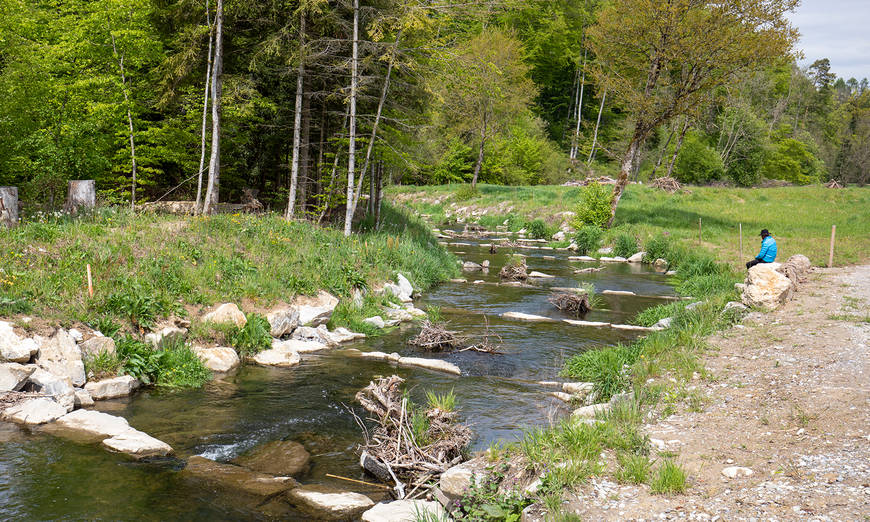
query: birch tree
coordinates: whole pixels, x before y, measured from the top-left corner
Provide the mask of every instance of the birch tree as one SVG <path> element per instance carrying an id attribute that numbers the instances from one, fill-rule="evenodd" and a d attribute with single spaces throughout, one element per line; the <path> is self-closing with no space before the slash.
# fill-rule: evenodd
<path id="1" fill-rule="evenodd" d="M 352 67 L 349 109 L 349 140 L 348 153 L 347 196 L 344 230 L 344 235 L 350 237 L 354 210 L 354 187 L 356 140 L 356 108 L 358 83 L 359 53 L 359 0 L 353 0 L 353 32 L 352 55 Z"/>
<path id="2" fill-rule="evenodd" d="M 223 0 L 217 0 L 217 6 L 215 24 L 215 50 L 212 77 L 211 91 L 212 107 L 212 138 L 208 182 L 203 208 L 203 214 L 212 214 L 216 212 L 219 199 L 220 163 L 221 104 L 223 63 L 223 22 L 224 18 L 223 7 Z"/>
<path id="3" fill-rule="evenodd" d="M 201 213 L 202 197 L 202 188 L 203 174 L 205 166 L 208 113 L 211 85 L 212 56 L 214 35 L 212 29 L 210 15 L 210 6 L 208 0 L 206 0 L 206 19 L 209 36 L 209 41 L 207 57 L 206 76 L 205 82 L 201 132 L 201 152 L 197 177 L 197 188 L 194 211 L 195 215 Z"/>

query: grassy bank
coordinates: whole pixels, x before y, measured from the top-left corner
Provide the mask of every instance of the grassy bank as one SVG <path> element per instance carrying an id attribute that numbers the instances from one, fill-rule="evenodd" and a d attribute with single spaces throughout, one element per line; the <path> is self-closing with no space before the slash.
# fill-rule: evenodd
<path id="1" fill-rule="evenodd" d="M 837 224 L 836 265 L 870 262 L 870 188 L 829 189 L 819 186 L 768 188 L 734 188 L 688 187 L 689 193 L 670 194 L 644 186 L 632 185 L 627 188 L 617 213 L 616 227 L 605 234 L 604 242 L 612 244 L 619 233 L 628 232 L 643 241 L 663 230 L 679 240 L 697 243 L 699 217 L 702 223 L 702 246 L 716 253 L 719 259 L 736 265 L 738 254 L 738 226 L 743 223 L 743 262 L 756 254 L 759 244 L 757 235 L 761 228 L 768 228 L 777 239 L 781 259 L 800 252 L 807 255 L 816 266 L 827 262 L 831 225 Z M 557 186 L 514 187 L 480 185 L 475 193 L 460 185 L 426 187 L 392 187 L 389 193 L 391 198 L 431 217 L 433 224 L 455 220 L 458 209 L 466 209 L 461 214 L 468 214 L 472 211 L 487 211 L 475 219 L 490 225 L 510 220 L 512 228 L 519 229 L 523 224 L 540 219 L 555 227 L 565 218 L 560 213 L 575 210 L 580 198 L 580 188 Z"/>
<path id="2" fill-rule="evenodd" d="M 26 329 L 44 324 L 69 327 L 83 324 L 117 339 L 119 357 L 101 357 L 86 362 L 94 376 L 130 373 L 148 382 L 170 386 L 193 386 L 208 378 L 187 346 L 172 346 L 156 354 L 139 339 L 168 317 L 192 319 L 189 340 L 233 346 L 243 355 L 254 353 L 269 346 L 268 324 L 262 316 L 272 307 L 291 301 L 296 295 L 315 295 L 323 289 L 342 299 L 330 326 L 345 326 L 372 334 L 371 328 L 360 321 L 367 315 L 376 315 L 387 298 L 368 293 L 361 306 L 351 306 L 351 290 L 371 288 L 402 273 L 421 290 L 456 274 L 456 259 L 436 243 L 426 224 L 386 204 L 382 229 L 344 237 L 341 232 L 303 222 L 289 222 L 276 215 L 224 215 L 196 218 L 135 213 L 110 207 L 76 218 L 62 216 L 33 219 L 12 230 L 0 229 L 0 318 L 10 319 Z M 196 319 L 205 307 L 224 302 L 237 303 L 248 315 L 248 324 L 244 329 L 224 328 L 203 324 Z M 86 265 L 92 268 L 94 296 L 88 297 Z M 24 314 L 39 320 L 27 324 L 18 320 Z M 191 371 L 181 375 L 173 370 L 186 367 Z"/>

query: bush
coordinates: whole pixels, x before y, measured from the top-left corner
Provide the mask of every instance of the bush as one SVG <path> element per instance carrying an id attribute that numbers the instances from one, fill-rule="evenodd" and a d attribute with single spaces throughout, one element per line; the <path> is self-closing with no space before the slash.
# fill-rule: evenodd
<path id="1" fill-rule="evenodd" d="M 581 201 L 576 210 L 576 214 L 572 222 L 574 228 L 579 229 L 585 226 L 596 226 L 601 228 L 605 227 L 611 216 L 611 199 L 612 195 L 610 187 L 593 182 L 581 189 Z"/>
<path id="2" fill-rule="evenodd" d="M 130 336 L 126 336 L 116 340 L 116 354 L 123 362 L 122 373 L 133 376 L 146 385 L 154 384 L 156 381 L 161 369 L 161 352 L 153 349 L 153 347 Z"/>
<path id="3" fill-rule="evenodd" d="M 630 234 L 622 233 L 616 237 L 613 253 L 616 256 L 627 258 L 638 252 L 638 242 L 636 238 Z"/>
<path id="4" fill-rule="evenodd" d="M 211 379 L 212 375 L 210 370 L 205 366 L 201 360 L 188 346 L 182 344 L 173 348 L 160 351 L 160 370 L 155 383 L 159 386 L 177 388 L 198 388 Z"/>
<path id="5" fill-rule="evenodd" d="M 678 157 L 674 171 L 675 177 L 680 181 L 686 183 L 701 184 L 720 179 L 724 175 L 725 169 L 722 159 L 718 152 L 704 143 L 698 135 L 692 133 L 687 135 Z"/>
<path id="6" fill-rule="evenodd" d="M 472 199 L 478 195 L 476 188 L 474 188 L 469 184 L 464 184 L 454 192 L 454 200 L 458 202 L 466 201 Z"/>
<path id="7" fill-rule="evenodd" d="M 603 233 L 602 229 L 597 226 L 588 225 L 580 228 L 576 233 L 574 239 L 578 248 L 578 252 L 582 255 L 589 255 L 589 253 L 594 252 L 598 249 Z"/>
<path id="8" fill-rule="evenodd" d="M 646 262 L 651 263 L 658 259 L 664 259 L 669 260 L 671 249 L 671 238 L 661 233 L 647 240 L 644 249 L 646 253 L 644 260 Z"/>
<path id="9" fill-rule="evenodd" d="M 550 229 L 544 221 L 540 219 L 537 219 L 527 224 L 526 228 L 528 233 L 532 238 L 539 239 L 547 239 L 551 236 Z"/>
<path id="10" fill-rule="evenodd" d="M 97 380 L 105 378 L 116 377 L 122 370 L 124 365 L 124 361 L 120 359 L 116 353 L 111 353 L 104 350 L 97 354 L 87 355 L 83 358 L 86 373 L 88 380 Z"/>
<path id="11" fill-rule="evenodd" d="M 798 184 L 808 184 L 818 182 L 822 171 L 822 163 L 813 153 L 805 143 L 791 138 L 786 138 L 779 142 L 774 151 L 770 154 L 765 162 L 763 169 L 764 176 L 771 179 L 779 179 Z"/>
<path id="12" fill-rule="evenodd" d="M 246 315 L 247 321 L 244 327 L 235 330 L 230 336 L 230 340 L 236 350 L 243 355 L 253 355 L 258 353 L 271 347 L 271 337 L 270 333 L 271 327 L 267 319 L 261 315 L 254 313 Z"/>

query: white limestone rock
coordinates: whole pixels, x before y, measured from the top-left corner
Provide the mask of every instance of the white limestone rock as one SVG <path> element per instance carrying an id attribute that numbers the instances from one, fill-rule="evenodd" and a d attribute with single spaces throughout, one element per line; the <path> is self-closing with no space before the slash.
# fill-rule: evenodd
<path id="1" fill-rule="evenodd" d="M 69 334 L 64 329 L 59 329 L 54 335 L 48 338 L 37 336 L 35 340 L 39 346 L 36 363 L 39 367 L 55 375 L 69 378 L 73 386 L 82 386 L 86 381 L 84 365 L 80 348 Z"/>
<path id="2" fill-rule="evenodd" d="M 541 316 L 519 312 L 506 312 L 500 315 L 502 318 L 509 319 L 526 321 L 535 322 L 552 322 L 556 320 L 543 316 Z"/>
<path id="3" fill-rule="evenodd" d="M 225 303 L 220 305 L 215 309 L 202 317 L 202 321 L 206 323 L 210 322 L 218 324 L 233 324 L 240 328 L 244 327 L 247 322 L 247 318 L 235 303 Z"/>
<path id="4" fill-rule="evenodd" d="M 0 392 L 19 391 L 21 390 L 31 375 L 37 369 L 35 365 L 22 365 L 18 363 L 4 363 L 0 365 Z"/>
<path id="5" fill-rule="evenodd" d="M 633 263 L 642 263 L 645 256 L 646 256 L 646 252 L 638 252 L 628 258 L 627 259 L 628 262 Z"/>
<path id="6" fill-rule="evenodd" d="M 776 270 L 780 267 L 780 263 L 762 263 L 753 267 L 748 271 L 742 296 L 742 303 L 749 307 L 758 307 L 772 310 L 778 307 L 791 297 L 794 290 L 794 283 L 787 277 Z"/>
<path id="7" fill-rule="evenodd" d="M 267 315 L 267 319 L 270 325 L 270 334 L 272 337 L 279 338 L 290 334 L 299 326 L 300 314 L 298 310 L 294 308 L 286 308 L 288 309 L 277 310 L 272 312 Z"/>
<path id="8" fill-rule="evenodd" d="M 81 389 L 76 389 L 74 392 L 74 404 L 75 408 L 80 408 L 93 406 L 95 404 L 94 400 L 88 391 Z"/>
<path id="9" fill-rule="evenodd" d="M 299 314 L 299 325 L 316 327 L 328 323 L 336 306 L 339 304 L 339 299 L 324 291 L 320 291 L 317 296 L 313 297 L 307 296 L 299 296 L 294 301 L 294 306 Z"/>
<path id="10" fill-rule="evenodd" d="M 203 362 L 205 366 L 214 372 L 219 373 L 227 373 L 239 367 L 241 361 L 235 349 L 228 347 L 205 348 L 201 347 L 195 347 L 192 349 Z"/>
<path id="11" fill-rule="evenodd" d="M 67 410 L 62 406 L 53 400 L 46 398 L 36 398 L 23 401 L 5 410 L 2 416 L 3 420 L 28 425 L 35 425 L 49 423 L 67 414 Z"/>
<path id="12" fill-rule="evenodd" d="M 373 507 L 362 514 L 362 522 L 414 522 L 420 519 L 419 516 L 432 515 L 426 520 L 444 520 L 448 517 L 448 513 L 440 503 L 432 501 L 416 500 L 399 500 L 391 502 L 378 504 Z"/>
<path id="13" fill-rule="evenodd" d="M 528 276 L 534 278 L 554 278 L 555 276 L 547 274 L 537 271 L 533 271 L 529 273 L 528 272 Z"/>
<path id="14" fill-rule="evenodd" d="M 575 409 L 572 414 L 573 417 L 582 418 L 594 418 L 597 414 L 602 413 L 609 411 L 611 407 L 611 403 L 601 403 Z"/>
<path id="15" fill-rule="evenodd" d="M 381 329 L 385 328 L 385 321 L 379 316 L 375 316 L 364 319 L 363 322 L 372 326 L 376 328 Z"/>
<path id="16" fill-rule="evenodd" d="M 461 369 L 457 366 L 449 362 L 437 359 L 431 359 L 412 357 L 400 357 L 397 362 L 401 365 L 419 367 L 437 371 L 440 371 L 457 375 L 461 375 Z"/>
<path id="17" fill-rule="evenodd" d="M 36 355 L 39 348 L 37 343 L 33 339 L 20 337 L 15 333 L 11 323 L 0 321 L 0 362 L 13 362 L 25 364 L 29 362 L 32 356 Z"/>
<path id="18" fill-rule="evenodd" d="M 485 478 L 485 471 L 481 468 L 483 460 L 478 459 L 473 460 L 454 466 L 443 473 L 439 479 L 439 489 L 451 498 L 457 498 L 462 496 L 471 485 L 472 477 L 478 483 Z"/>
<path id="19" fill-rule="evenodd" d="M 172 326 L 168 326 L 157 332 L 150 333 L 145 336 L 146 341 L 156 348 L 164 348 L 170 346 L 174 346 L 180 343 L 183 343 L 187 335 L 187 329 Z M 208 321 L 211 322 L 220 322 L 218 321 Z"/>
<path id="20" fill-rule="evenodd" d="M 305 353 L 310 353 L 320 351 L 328 348 L 328 345 L 319 341 L 310 341 L 294 339 L 284 340 L 272 339 L 272 349 L 283 351 L 289 351 L 296 352 L 300 354 Z"/>
<path id="21" fill-rule="evenodd" d="M 289 491 L 288 496 L 291 503 L 311 513 L 320 519 L 333 520 L 341 520 L 355 518 L 373 506 L 374 502 L 363 494 L 336 490 L 322 486 L 310 485 L 305 485 Z"/>
<path id="22" fill-rule="evenodd" d="M 111 354 L 115 353 L 116 349 L 115 341 L 112 338 L 103 336 L 94 336 L 80 344 L 80 348 L 84 356 L 96 356 L 103 352 Z"/>
<path id="23" fill-rule="evenodd" d="M 54 427 L 60 431 L 66 431 L 78 435 L 98 440 L 120 435 L 132 429 L 124 418 L 93 410 L 79 409 L 65 415 L 58 419 Z"/>
<path id="24" fill-rule="evenodd" d="M 104 400 L 125 397 L 133 394 L 140 384 L 137 379 L 129 375 L 122 376 L 96 381 L 90 381 L 84 387 L 94 400 Z"/>
<path id="25" fill-rule="evenodd" d="M 265 366 L 288 367 L 297 366 L 301 361 L 301 357 L 299 353 L 291 350 L 277 349 L 271 349 L 258 353 L 253 357 L 253 361 L 257 364 Z"/>
<path id="26" fill-rule="evenodd" d="M 29 379 L 30 385 L 27 385 L 27 389 L 32 389 L 52 398 L 56 402 L 66 409 L 67 412 L 72 411 L 75 404 L 75 391 L 69 378 L 55 375 L 45 370 L 38 368 L 30 375 Z"/>
<path id="27" fill-rule="evenodd" d="M 749 468 L 737 466 L 731 466 L 725 468 L 721 471 L 722 475 L 730 479 L 734 479 L 740 477 L 747 477 L 752 475 L 753 471 Z"/>
<path id="28" fill-rule="evenodd" d="M 112 451 L 126 454 L 136 459 L 140 459 L 152 457 L 163 457 L 172 453 L 172 449 L 168 444 L 140 431 L 131 428 L 120 434 L 103 440 L 102 445 Z"/>

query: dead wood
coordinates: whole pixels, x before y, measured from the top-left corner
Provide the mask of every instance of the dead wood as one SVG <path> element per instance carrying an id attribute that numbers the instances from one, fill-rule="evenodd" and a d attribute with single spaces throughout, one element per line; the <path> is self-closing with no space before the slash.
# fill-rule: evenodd
<path id="1" fill-rule="evenodd" d="M 512 260 L 502 268 L 499 274 L 502 280 L 511 281 L 524 281 L 528 279 L 527 266 L 524 258 L 517 260 Z"/>
<path id="2" fill-rule="evenodd" d="M 456 334 L 459 332 L 447 330 L 444 324 L 439 323 L 435 323 L 424 319 L 420 333 L 408 341 L 410 345 L 419 347 L 425 350 L 435 352 L 448 351 L 464 347 L 464 340 Z"/>
<path id="3" fill-rule="evenodd" d="M 836 189 L 840 189 L 844 188 L 842 184 L 837 181 L 832 179 L 827 183 L 825 185 L 826 188 Z"/>
<path id="4" fill-rule="evenodd" d="M 587 313 L 591 308 L 588 294 L 576 292 L 553 293 L 547 300 L 561 311 L 568 314 L 579 317 Z"/>
<path id="5" fill-rule="evenodd" d="M 681 185 L 675 178 L 666 176 L 654 179 L 650 182 L 650 186 L 654 188 L 658 188 L 665 191 L 669 193 L 674 193 L 683 190 Z"/>

